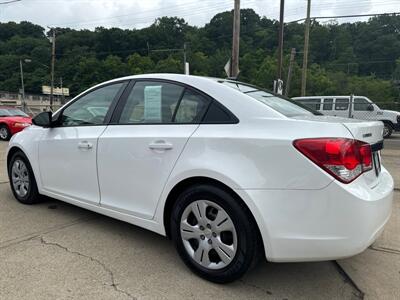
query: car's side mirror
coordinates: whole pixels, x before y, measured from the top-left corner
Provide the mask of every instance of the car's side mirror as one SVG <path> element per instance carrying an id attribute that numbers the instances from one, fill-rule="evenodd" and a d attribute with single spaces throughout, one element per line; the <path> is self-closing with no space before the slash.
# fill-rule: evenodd
<path id="1" fill-rule="evenodd" d="M 42 127 L 51 127 L 52 125 L 52 113 L 50 112 L 42 112 L 40 113 L 32 119 L 32 123 L 35 125 Z"/>
<path id="2" fill-rule="evenodd" d="M 367 110 L 370 111 L 374 111 L 374 106 L 371 104 L 370 103 L 367 107 Z"/>

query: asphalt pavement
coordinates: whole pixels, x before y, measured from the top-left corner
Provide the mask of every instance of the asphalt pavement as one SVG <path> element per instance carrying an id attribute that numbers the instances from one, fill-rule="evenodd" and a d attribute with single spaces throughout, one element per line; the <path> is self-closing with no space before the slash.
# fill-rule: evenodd
<path id="1" fill-rule="evenodd" d="M 14 198 L 10 190 L 5 168 L 5 152 L 7 143 L 0 141 L 0 299 L 203 299 L 207 298 L 232 299 L 400 299 L 400 190 L 396 191 L 392 217 L 383 234 L 374 245 L 361 254 L 345 260 L 309 263 L 262 263 L 248 273 L 243 279 L 228 285 L 211 284 L 191 273 L 180 260 L 172 244 L 168 239 L 143 229 L 54 200 L 31 206 L 20 205 Z M 400 189 L 400 136 L 386 141 L 383 156 L 384 165 L 395 175 L 396 189 Z"/>

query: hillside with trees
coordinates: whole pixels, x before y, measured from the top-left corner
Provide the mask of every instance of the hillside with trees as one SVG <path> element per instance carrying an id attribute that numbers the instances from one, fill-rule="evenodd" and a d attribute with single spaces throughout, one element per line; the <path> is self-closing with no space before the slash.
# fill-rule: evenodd
<path id="1" fill-rule="evenodd" d="M 56 86 L 60 77 L 74 95 L 95 84 L 110 79 L 127 75 L 154 72 L 164 72 L 183 73 L 183 43 L 187 43 L 187 59 L 190 63 L 191 74 L 219 77 L 226 77 L 223 68 L 230 56 L 232 27 L 232 12 L 224 12 L 216 15 L 203 27 L 190 26 L 185 19 L 170 17 L 163 17 L 156 20 L 151 26 L 141 29 L 97 28 L 93 31 L 87 30 L 75 30 L 68 28 L 57 28 L 56 71 Z M 339 24 L 331 22 L 326 24 L 312 22 L 310 38 L 310 60 L 307 91 L 307 95 L 348 94 L 353 93 L 368 96 L 377 102 L 388 101 L 398 101 L 399 97 L 398 83 L 400 79 L 400 16 L 387 16 L 373 17 L 366 22 L 346 23 Z M 19 60 L 29 58 L 32 62 L 24 64 L 26 92 L 40 93 L 42 84 L 49 84 L 50 79 L 49 72 L 51 45 L 48 38 L 51 34 L 42 27 L 28 22 L 14 23 L 0 23 L 0 90 L 17 92 L 20 86 Z M 240 66 L 240 80 L 248 82 L 271 89 L 277 70 L 277 44 L 278 22 L 258 15 L 251 9 L 242 9 L 241 14 Z M 294 67 L 290 95 L 295 97 L 300 94 L 302 55 L 304 40 L 304 25 L 296 23 L 285 24 L 284 72 L 286 76 L 291 48 L 296 48 L 297 52 Z"/>

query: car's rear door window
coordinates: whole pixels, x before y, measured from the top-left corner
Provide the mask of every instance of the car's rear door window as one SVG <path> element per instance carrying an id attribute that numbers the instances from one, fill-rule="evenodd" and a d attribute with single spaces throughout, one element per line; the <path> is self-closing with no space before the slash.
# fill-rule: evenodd
<path id="1" fill-rule="evenodd" d="M 137 81 L 135 84 L 128 97 L 122 112 L 119 123 L 122 124 L 159 123 L 172 123 L 173 115 L 176 107 L 184 92 L 184 87 L 170 83 L 153 81 Z"/>
<path id="2" fill-rule="evenodd" d="M 197 92 L 184 86 L 168 82 L 158 81 L 137 81 L 134 85 L 126 100 L 119 120 L 119 124 L 161 124 L 178 123 L 182 124 L 189 123 L 200 123 L 208 107 L 210 100 L 204 96 Z"/>
<path id="3" fill-rule="evenodd" d="M 201 120 L 209 104 L 209 100 L 204 97 L 198 93 L 188 89 L 186 89 L 181 100 L 180 100 L 178 108 L 176 113 L 173 119 L 173 122 L 178 123 L 199 123 Z"/>

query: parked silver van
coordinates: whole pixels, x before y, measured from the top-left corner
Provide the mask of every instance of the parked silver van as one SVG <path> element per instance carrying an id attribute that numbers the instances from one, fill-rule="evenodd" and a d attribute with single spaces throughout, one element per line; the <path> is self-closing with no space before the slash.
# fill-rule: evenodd
<path id="1" fill-rule="evenodd" d="M 308 96 L 306 97 L 294 97 L 293 99 L 325 115 L 327 115 L 352 118 L 364 120 L 378 120 L 384 122 L 384 130 L 383 135 L 385 138 L 390 137 L 393 131 L 400 131 L 400 112 L 396 111 L 380 109 L 376 104 L 366 97 L 362 96 Z"/>

